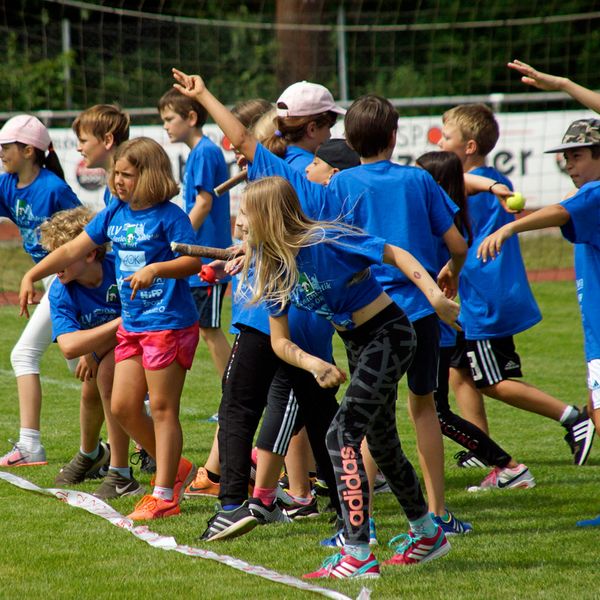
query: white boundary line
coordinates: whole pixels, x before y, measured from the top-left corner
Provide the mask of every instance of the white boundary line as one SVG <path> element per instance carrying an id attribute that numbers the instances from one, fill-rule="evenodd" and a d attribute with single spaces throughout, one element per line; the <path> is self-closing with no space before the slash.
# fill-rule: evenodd
<path id="1" fill-rule="evenodd" d="M 230 556 L 218 554 L 204 549 L 178 544 L 174 537 L 164 536 L 152 531 L 146 526 L 135 526 L 132 521 L 101 500 L 87 493 L 53 488 L 42 488 L 27 480 L 8 472 L 0 471 L 0 479 L 20 488 L 26 490 L 52 496 L 74 507 L 82 509 L 90 513 L 105 519 L 114 525 L 128 531 L 137 538 L 147 543 L 152 547 L 170 551 L 175 551 L 189 556 L 211 560 L 252 575 L 258 576 L 271 581 L 306 591 L 316 593 L 334 600 L 353 600 L 347 596 L 334 590 L 319 587 L 288 575 L 282 574 L 258 565 L 253 565 Z M 370 589 L 363 588 L 356 600 L 370 600 Z"/>

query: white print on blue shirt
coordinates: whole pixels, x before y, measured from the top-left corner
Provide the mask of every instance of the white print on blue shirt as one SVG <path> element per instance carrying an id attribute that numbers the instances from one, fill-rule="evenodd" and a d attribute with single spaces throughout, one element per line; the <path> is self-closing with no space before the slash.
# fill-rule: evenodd
<path id="1" fill-rule="evenodd" d="M 123 272 L 135 272 L 146 266 L 145 251 L 129 250 L 119 250 L 118 254 L 120 261 L 120 270 Z"/>

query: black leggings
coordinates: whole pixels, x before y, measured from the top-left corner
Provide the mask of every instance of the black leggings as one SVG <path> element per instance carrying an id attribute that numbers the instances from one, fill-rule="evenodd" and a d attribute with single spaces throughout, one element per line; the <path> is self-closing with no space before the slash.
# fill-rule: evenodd
<path id="1" fill-rule="evenodd" d="M 450 362 L 455 349 L 454 347 L 441 347 L 438 371 L 438 387 L 434 394 L 437 413 L 442 433 L 447 437 L 470 451 L 487 464 L 504 468 L 511 460 L 511 456 L 482 430 L 475 425 L 459 416 L 451 411 L 448 398 L 449 390 L 448 386 Z"/>
<path id="2" fill-rule="evenodd" d="M 324 390 L 320 388 L 311 374 L 286 364 L 274 354 L 269 336 L 257 330 L 248 327 L 241 330 L 234 343 L 223 380 L 223 392 L 219 412 L 219 427 L 218 440 L 221 472 L 219 497 L 223 505 L 241 504 L 247 497 L 250 468 L 250 455 L 253 441 L 260 419 L 265 408 L 272 383 L 275 377 L 287 378 L 294 393 L 305 424 L 315 458 L 323 471 L 323 476 L 330 489 L 334 507 L 339 510 L 339 504 L 335 492 L 335 477 L 325 442 L 326 432 L 338 408 L 334 390 Z M 267 442 L 268 432 L 260 431 L 261 449 L 274 450 L 276 440 Z M 277 385 L 274 393 L 282 394 L 282 385 Z M 283 394 L 283 399 L 287 402 L 288 392 Z M 272 436 L 277 435 L 276 429 L 272 429 Z"/>
<path id="3" fill-rule="evenodd" d="M 413 327 L 401 309 L 392 303 L 369 321 L 353 330 L 340 332 L 346 348 L 351 378 L 347 391 L 327 434 L 327 445 L 334 467 L 345 526 L 347 540 L 350 544 L 369 543 L 368 512 L 368 484 L 360 449 L 362 439 L 366 436 L 370 452 L 409 520 L 415 520 L 424 516 L 428 510 L 416 472 L 402 450 L 397 430 L 395 411 L 398 381 L 409 367 L 416 348 L 416 339 Z"/>

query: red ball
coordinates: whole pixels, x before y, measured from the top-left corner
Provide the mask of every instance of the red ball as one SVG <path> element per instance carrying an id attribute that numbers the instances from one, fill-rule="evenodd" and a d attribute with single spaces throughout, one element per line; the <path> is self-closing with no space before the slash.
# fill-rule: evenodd
<path id="1" fill-rule="evenodd" d="M 203 265 L 199 274 L 200 278 L 204 281 L 208 283 L 215 283 L 217 278 L 215 270 L 211 267 L 207 265 Z"/>

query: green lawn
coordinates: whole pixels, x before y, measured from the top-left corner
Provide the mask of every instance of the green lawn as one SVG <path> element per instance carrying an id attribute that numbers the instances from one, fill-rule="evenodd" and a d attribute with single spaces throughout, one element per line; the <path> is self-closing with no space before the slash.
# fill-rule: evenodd
<path id="1" fill-rule="evenodd" d="M 381 580 L 367 582 L 375 598 L 487 598 L 598 598 L 596 573 L 600 530 L 581 530 L 575 527 L 576 520 L 599 513 L 598 486 L 600 454 L 594 449 L 586 467 L 572 467 L 562 428 L 557 423 L 487 400 L 493 437 L 530 467 L 538 483 L 536 489 L 470 494 L 464 490 L 485 476 L 483 470 L 458 470 L 452 457 L 459 448 L 447 441 L 447 503 L 458 516 L 473 521 L 474 534 L 452 539 L 452 552 L 442 559 L 415 568 L 385 567 Z M 47 497 L 24 491 L 0 481 L 0 598 L 54 597 L 59 598 L 163 598 L 175 595 L 214 599 L 306 598 L 309 594 L 236 571 L 220 564 L 154 549 L 101 519 Z M 543 323 L 516 338 L 528 381 L 569 402 L 582 405 L 587 397 L 580 321 L 572 281 L 535 284 L 535 292 L 545 316 Z M 214 501 L 195 499 L 184 502 L 181 516 L 150 524 L 153 530 L 176 537 L 178 542 L 206 548 L 295 576 L 314 569 L 331 551 L 319 547 L 317 542 L 331 532 L 326 517 L 308 522 L 259 528 L 236 540 L 204 545 L 196 539 L 213 513 Z M 44 357 L 43 437 L 50 465 L 17 472 L 42 486 L 51 486 L 56 472 L 78 449 L 78 390 L 55 346 Z M 186 384 L 181 414 L 185 437 L 185 454 L 200 464 L 207 455 L 215 427 L 204 421 L 219 405 L 219 385 L 203 346 Z M 0 308 L 0 326 L 4 338 L 0 353 L 0 451 L 9 450 L 7 439 L 18 436 L 18 415 L 15 383 L 10 371 L 9 352 L 23 325 L 14 307 Z M 376 496 L 376 518 L 381 543 L 375 553 L 382 561 L 393 553 L 385 544 L 392 536 L 407 530 L 406 520 L 390 494 Z M 417 465 L 413 433 L 407 417 L 405 401 L 399 402 L 398 423 L 407 453 Z M 356 598 L 362 582 L 329 582 L 322 584 Z M 112 503 L 121 513 L 128 514 L 135 501 L 126 499 Z M 94 482 L 80 486 L 86 491 L 94 490 Z M 344 361 L 338 344 L 336 350 L 340 362 Z M 400 398 L 406 398 L 406 389 L 401 387 Z"/>

